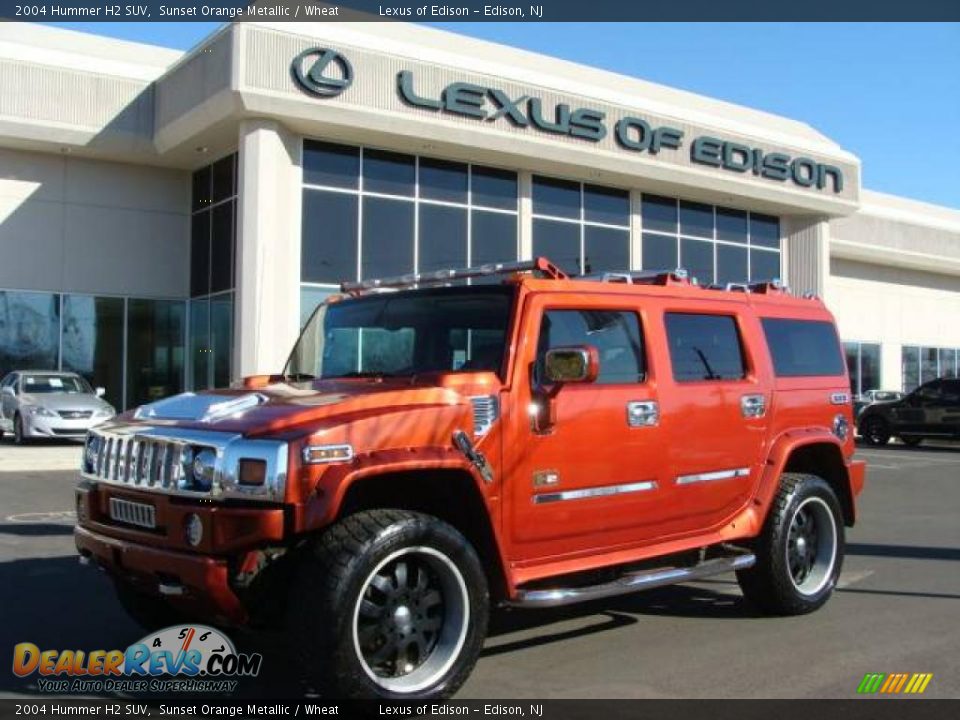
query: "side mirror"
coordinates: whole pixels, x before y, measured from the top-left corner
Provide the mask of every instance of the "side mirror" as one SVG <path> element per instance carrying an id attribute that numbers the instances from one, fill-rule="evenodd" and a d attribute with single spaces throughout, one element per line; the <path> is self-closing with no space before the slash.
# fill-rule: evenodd
<path id="1" fill-rule="evenodd" d="M 96 387 L 95 389 L 95 393 L 97 397 L 104 397 L 106 392 L 104 387 Z"/>
<path id="2" fill-rule="evenodd" d="M 560 384 L 573 383 L 591 383 L 597 379 L 599 372 L 599 354 L 596 348 L 592 346 L 573 346 L 555 348 L 547 351 L 545 358 L 545 376 L 552 383 Z"/>
<path id="3" fill-rule="evenodd" d="M 7 386 L 0 389 L 0 395 L 15 397 L 15 392 L 12 386 Z"/>

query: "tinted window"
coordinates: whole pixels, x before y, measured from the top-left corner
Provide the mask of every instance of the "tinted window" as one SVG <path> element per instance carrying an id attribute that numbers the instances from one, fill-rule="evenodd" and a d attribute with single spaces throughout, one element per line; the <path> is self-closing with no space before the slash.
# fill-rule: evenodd
<path id="1" fill-rule="evenodd" d="M 517 257 L 517 219 L 516 215 L 473 210 L 472 215 L 471 250 L 470 264 L 477 265 L 492 262 L 500 262 L 515 261 Z"/>
<path id="2" fill-rule="evenodd" d="M 379 278 L 413 272 L 414 221 L 414 203 L 406 201 L 379 198 L 366 196 L 363 201 L 362 260 L 361 279 Z"/>
<path id="3" fill-rule="evenodd" d="M 750 221 L 750 241 L 751 245 L 758 245 L 766 247 L 780 249 L 779 220 L 775 217 L 756 214 L 751 214 Z"/>
<path id="4" fill-rule="evenodd" d="M 588 185 L 584 185 L 584 213 L 585 221 L 625 226 L 629 225 L 629 193 L 624 190 Z"/>
<path id="5" fill-rule="evenodd" d="M 747 213 L 742 211 L 717 207 L 716 212 L 716 220 L 717 238 L 721 240 L 746 244 L 747 242 Z"/>
<path id="6" fill-rule="evenodd" d="M 302 253 L 302 280 L 306 282 L 333 283 L 357 279 L 358 198 L 354 195 L 308 190 L 304 190 L 303 198 Z"/>
<path id="7" fill-rule="evenodd" d="M 742 379 L 745 375 L 745 367 L 738 330 L 734 318 L 729 316 L 673 313 L 667 313 L 665 321 L 674 379 L 679 382 Z"/>
<path id="8" fill-rule="evenodd" d="M 191 296 L 203 295 L 209 293 L 210 253 L 210 226 L 211 212 L 206 212 L 194 214 L 191 220 L 191 263 L 190 267 L 191 285 Z"/>
<path id="9" fill-rule="evenodd" d="M 193 173 L 192 178 L 192 210 L 196 211 L 206 208 L 211 203 L 211 167 L 207 166 Z"/>
<path id="10" fill-rule="evenodd" d="M 463 208 L 422 204 L 419 210 L 419 252 L 418 269 L 423 272 L 448 268 L 463 267 L 467 265 L 467 210 Z"/>
<path id="11" fill-rule="evenodd" d="M 356 189 L 359 182 L 359 148 L 305 140 L 303 148 L 303 163 L 304 183 L 311 184 Z"/>
<path id="12" fill-rule="evenodd" d="M 127 406 L 136 406 L 178 393 L 183 389 L 184 332 L 185 326 L 185 303 L 173 301 L 130 299 L 128 303 L 127 330 Z"/>
<path id="13" fill-rule="evenodd" d="M 546 352 L 551 348 L 588 345 L 597 349 L 600 362 L 597 382 L 603 384 L 628 383 L 642 382 L 645 376 L 645 359 L 638 315 L 631 312 L 600 310 L 554 310 L 545 313 L 541 326 L 536 367 L 537 378 L 544 378 L 543 369 Z"/>
<path id="14" fill-rule="evenodd" d="M 679 208 L 680 234 L 691 235 L 709 238 L 713 238 L 713 208 L 709 205 L 684 201 L 680 201 Z"/>
<path id="15" fill-rule="evenodd" d="M 679 268 L 678 249 L 678 242 L 675 237 L 643 233 L 643 239 L 642 258 L 643 268 L 647 270 L 673 270 Z"/>
<path id="16" fill-rule="evenodd" d="M 580 237 L 581 225 L 574 223 L 569 223 L 540 219 L 533 219 L 533 257 L 547 257 L 565 272 L 572 275 L 580 275 Z"/>
<path id="17" fill-rule="evenodd" d="M 107 400 L 117 407 L 122 407 L 123 345 L 124 298 L 100 298 L 72 295 L 65 295 L 63 300 L 62 369 L 78 373 L 94 386 L 105 387 Z"/>
<path id="18" fill-rule="evenodd" d="M 642 219 L 644 231 L 659 231 L 673 233 L 677 233 L 677 201 L 673 199 L 649 195 L 642 195 Z"/>
<path id="19" fill-rule="evenodd" d="M 712 284 L 714 280 L 714 260 L 713 255 L 714 243 L 693 239 L 681 238 L 681 266 L 687 270 L 692 278 L 696 278 L 702 286 Z"/>
<path id="20" fill-rule="evenodd" d="M 717 244 L 717 253 L 716 282 L 721 284 L 732 283 L 744 283 L 748 281 L 747 248 Z"/>
<path id="21" fill-rule="evenodd" d="M 780 253 L 751 249 L 750 253 L 751 271 L 751 280 L 755 282 L 760 281 L 777 279 L 781 278 Z"/>
<path id="22" fill-rule="evenodd" d="M 413 196 L 415 184 L 415 163 L 414 156 L 379 150 L 364 150 L 363 161 L 364 191 L 392 195 Z"/>
<path id="23" fill-rule="evenodd" d="M 943 403 L 950 405 L 960 405 L 960 381 L 955 380 L 943 381 L 941 394 Z"/>
<path id="24" fill-rule="evenodd" d="M 787 319 L 763 318 L 762 324 L 773 361 L 775 374 L 780 377 L 819 376 L 837 376 L 844 374 L 845 362 L 834 326 L 831 322 Z"/>
<path id="25" fill-rule="evenodd" d="M 467 168 L 465 164 L 422 158 L 419 167 L 420 198 L 445 201 L 465 204 L 467 200 L 468 181 Z"/>
<path id="26" fill-rule="evenodd" d="M 234 251 L 234 238 L 235 200 L 217 205 L 212 212 L 211 257 L 211 292 L 215 293 L 230 289 L 233 285 L 234 267 L 233 263 Z"/>
<path id="27" fill-rule="evenodd" d="M 234 169 L 237 155 L 233 154 L 218 161 L 212 165 L 212 202 L 215 203 L 232 196 L 236 194 L 235 177 Z"/>
<path id="28" fill-rule="evenodd" d="M 472 170 L 471 179 L 472 205 L 511 210 L 516 210 L 518 202 L 518 185 L 516 173 L 500 169 L 474 166 Z"/>
<path id="29" fill-rule="evenodd" d="M 579 184 L 575 182 L 535 176 L 533 180 L 533 213 L 539 215 L 546 215 L 574 219 L 580 219 L 581 196 Z"/>
<path id="30" fill-rule="evenodd" d="M 606 271 L 619 272 L 625 272 L 629 270 L 629 231 L 612 228 L 586 225 L 584 229 L 585 253 L 585 273 L 593 273 Z"/>

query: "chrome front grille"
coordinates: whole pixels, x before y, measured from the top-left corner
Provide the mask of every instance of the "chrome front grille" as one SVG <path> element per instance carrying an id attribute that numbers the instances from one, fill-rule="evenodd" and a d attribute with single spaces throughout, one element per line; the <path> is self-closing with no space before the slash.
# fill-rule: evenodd
<path id="1" fill-rule="evenodd" d="M 97 427 L 87 433 L 81 466 L 81 475 L 89 481 L 170 494 L 202 498 L 232 497 L 248 500 L 284 501 L 289 448 L 285 441 L 245 438 L 241 434 L 176 427 L 126 423 L 114 421 Z M 267 465 L 262 485 L 244 485 L 239 482 L 238 471 L 242 460 L 262 461 Z M 214 456 L 212 477 L 200 483 L 193 464 L 199 453 L 205 453 L 209 468 L 211 450 Z"/>
<path id="2" fill-rule="evenodd" d="M 156 509 L 151 505 L 137 503 L 116 498 L 110 498 L 109 507 L 110 518 L 115 521 L 150 529 L 156 529 Z"/>
<path id="3" fill-rule="evenodd" d="M 92 411 L 72 410 L 61 410 L 57 412 L 61 418 L 68 419 L 88 419 L 93 415 Z"/>
<path id="4" fill-rule="evenodd" d="M 479 437 L 487 434 L 499 416 L 499 410 L 498 397 L 491 395 L 487 396 L 471 396 L 470 400 L 473 406 L 474 428 L 474 432 L 475 436 Z"/>
<path id="5" fill-rule="evenodd" d="M 88 474 L 106 482 L 152 488 L 175 489 L 180 478 L 184 463 L 191 460 L 193 451 L 190 445 L 169 439 L 152 439 L 135 436 L 114 436 L 91 433 L 87 438 L 88 453 Z"/>

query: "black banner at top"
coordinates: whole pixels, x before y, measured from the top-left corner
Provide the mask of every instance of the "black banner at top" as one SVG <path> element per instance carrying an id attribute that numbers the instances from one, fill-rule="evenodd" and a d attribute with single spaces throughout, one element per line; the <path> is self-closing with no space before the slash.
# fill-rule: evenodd
<path id="1" fill-rule="evenodd" d="M 804 0 L 800 2 L 780 2 L 776 0 L 680 0 L 676 3 L 656 0 L 450 0 L 443 2 L 432 0 L 344 0 L 340 2 L 295 0 L 117 0 L 0 0 L 0 19 L 12 21 L 53 22 L 80 21 L 98 22 L 247 21 L 331 22 L 343 21 L 486 22 L 706 21 L 960 21 L 960 0 Z"/>

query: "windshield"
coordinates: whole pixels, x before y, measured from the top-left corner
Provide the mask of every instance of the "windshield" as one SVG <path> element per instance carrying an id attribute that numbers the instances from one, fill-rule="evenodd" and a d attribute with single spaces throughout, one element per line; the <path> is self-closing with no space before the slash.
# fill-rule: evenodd
<path id="1" fill-rule="evenodd" d="M 308 322 L 290 357 L 284 375 L 290 379 L 335 378 L 372 376 L 395 377 L 431 372 L 501 372 L 514 288 L 499 286 L 465 286 L 373 295 L 321 305 Z"/>
<path id="2" fill-rule="evenodd" d="M 85 394 L 94 392 L 83 378 L 77 376 L 63 375 L 24 375 L 22 382 L 23 393 L 32 394 L 60 393 L 73 394 Z"/>

